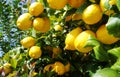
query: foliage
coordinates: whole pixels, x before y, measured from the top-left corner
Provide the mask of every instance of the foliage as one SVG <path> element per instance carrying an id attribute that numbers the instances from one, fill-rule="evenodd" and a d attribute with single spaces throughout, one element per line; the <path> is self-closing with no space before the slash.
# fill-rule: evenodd
<path id="1" fill-rule="evenodd" d="M 93 31 L 94 32 L 103 24 L 109 24 L 105 27 L 109 27 L 112 29 L 107 31 L 110 31 L 109 33 L 113 32 L 115 36 L 120 36 L 116 33 L 118 32 L 119 34 L 119 27 L 116 28 L 116 26 L 119 26 L 119 22 L 116 23 L 109 20 L 110 19 L 113 21 L 115 21 L 110 18 L 115 14 L 108 15 L 110 16 L 104 14 L 104 12 L 103 11 L 103 16 L 101 20 L 98 23 L 90 25 L 86 24 L 82 19 L 78 20 L 72 20 L 72 17 L 69 21 L 65 21 L 67 17 L 68 16 L 79 13 L 82 13 L 87 6 L 94 3 L 99 4 L 99 0 L 86 0 L 86 1 L 83 5 L 78 8 L 72 8 L 68 3 L 63 9 L 57 10 L 53 9 L 48 6 L 47 0 L 36 0 L 43 4 L 45 8 L 43 13 L 38 16 L 37 17 L 47 17 L 49 18 L 51 23 L 50 26 L 51 27 L 49 31 L 45 32 L 45 33 L 37 31 L 32 27 L 27 30 L 23 30 L 23 31 L 17 28 L 16 23 L 18 17 L 22 14 L 28 12 L 28 8 L 33 1 L 34 3 L 34 0 L 28 0 L 24 2 L 24 0 L 8 0 L 7 2 L 4 0 L 4 1 L 0 3 L 0 7 L 3 7 L 0 10 L 0 49 L 6 53 L 0 59 L 0 76 L 5 76 L 10 77 L 14 76 L 15 77 L 74 77 L 93 77 L 93 76 L 97 70 L 106 68 L 110 68 L 116 70 L 120 73 L 119 66 L 120 68 L 120 60 L 119 56 L 120 52 L 119 51 L 120 41 L 117 41 L 116 43 L 109 45 L 101 43 L 97 38 L 90 36 L 89 37 L 85 46 L 86 47 L 92 47 L 93 49 L 88 53 L 82 53 L 76 50 L 66 50 L 64 49 L 65 45 L 65 40 L 66 36 L 69 32 L 77 27 L 79 27 L 84 31 L 89 29 Z M 25 48 L 20 44 L 20 40 L 28 36 L 32 36 L 31 37 L 35 38 L 36 42 L 35 45 L 40 47 L 42 51 L 42 55 L 38 59 L 34 59 L 29 56 L 29 49 L 31 48 Z M 58 67 L 49 68 L 49 71 L 44 72 L 44 67 L 49 64 L 53 64 L 57 61 L 63 63 L 64 67 L 68 63 L 70 63 L 70 70 L 62 75 L 58 75 L 58 73 L 52 70 L 55 70 L 52 68 L 56 68 Z M 106 10 L 110 10 L 113 9 L 118 16 L 115 17 L 118 18 L 119 16 L 119 3 L 116 4 L 118 5 L 112 5 Z M 10 63 L 12 71 L 9 74 L 5 75 L 5 71 L 4 66 L 5 63 Z M 58 31 L 57 32 L 54 28 L 55 25 L 60 25 L 62 28 L 62 30 Z M 33 16 L 32 19 L 33 21 L 36 17 L 36 16 Z M 57 50 L 53 52 L 54 48 L 57 48 Z M 116 30 L 116 32 L 111 31 L 112 30 Z M 113 27 L 110 27 L 111 23 Z"/>

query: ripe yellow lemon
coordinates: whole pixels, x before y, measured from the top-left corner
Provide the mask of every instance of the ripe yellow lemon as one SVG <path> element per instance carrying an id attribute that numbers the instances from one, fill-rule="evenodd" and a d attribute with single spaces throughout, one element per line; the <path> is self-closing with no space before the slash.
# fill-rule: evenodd
<path id="1" fill-rule="evenodd" d="M 54 71 L 59 75 L 63 75 L 65 72 L 65 67 L 61 62 L 57 61 L 56 63 L 55 61 L 52 71 Z"/>
<path id="2" fill-rule="evenodd" d="M 62 31 L 63 29 L 63 27 L 62 26 L 58 24 L 59 25 L 55 25 L 54 27 L 55 31 Z"/>
<path id="3" fill-rule="evenodd" d="M 53 53 L 56 54 L 60 53 L 61 51 L 60 47 L 54 47 L 53 49 Z"/>
<path id="4" fill-rule="evenodd" d="M 111 5 L 115 5 L 116 4 L 116 0 L 110 0 L 109 3 Z"/>
<path id="5" fill-rule="evenodd" d="M 43 18 L 35 18 L 33 22 L 33 26 L 35 30 L 39 31 L 43 31 L 42 30 L 44 27 L 45 22 Z"/>
<path id="6" fill-rule="evenodd" d="M 6 75 L 12 71 L 11 66 L 11 64 L 9 63 L 5 63 L 3 66 L 3 67 L 5 74 Z"/>
<path id="7" fill-rule="evenodd" d="M 42 30 L 41 28 L 41 32 L 46 32 L 50 30 L 50 22 L 49 18 L 45 18 L 47 17 L 43 18 L 45 23 L 44 22 L 44 26 Z"/>
<path id="8" fill-rule="evenodd" d="M 83 53 L 87 53 L 92 50 L 92 47 L 85 47 L 86 44 L 89 37 L 91 36 L 95 37 L 95 33 L 90 30 L 86 30 L 82 32 L 76 37 L 76 38 L 74 42 L 75 47 L 78 51 Z"/>
<path id="9" fill-rule="evenodd" d="M 25 37 L 25 38 L 20 41 L 20 42 L 24 48 L 28 48 L 35 45 L 35 39 L 32 37 Z"/>
<path id="10" fill-rule="evenodd" d="M 112 44 L 118 41 L 118 38 L 117 38 L 113 36 L 108 33 L 105 25 L 101 25 L 96 32 L 97 39 L 101 42 L 105 44 Z"/>
<path id="11" fill-rule="evenodd" d="M 95 24 L 101 20 L 102 16 L 102 12 L 98 4 L 92 4 L 90 5 L 86 8 L 85 9 L 83 12 L 82 17 L 83 21 L 87 24 Z"/>
<path id="12" fill-rule="evenodd" d="M 26 30 L 32 26 L 32 20 L 31 19 L 32 15 L 28 13 L 25 13 L 19 16 L 16 23 L 17 23 L 17 27 L 22 30 Z"/>
<path id="13" fill-rule="evenodd" d="M 52 58 L 56 58 L 58 55 L 59 54 L 60 54 L 62 50 L 61 51 L 60 47 L 53 47 L 53 51 Z"/>
<path id="14" fill-rule="evenodd" d="M 53 68 L 53 64 L 49 64 L 45 66 L 43 70 L 43 72 L 48 72 L 52 70 Z"/>
<path id="15" fill-rule="evenodd" d="M 33 26 L 35 30 L 42 32 L 45 32 L 49 31 L 50 27 L 50 20 L 47 18 L 35 18 L 33 22 Z"/>
<path id="16" fill-rule="evenodd" d="M 108 10 L 106 6 L 105 5 L 105 4 L 107 0 L 100 0 L 100 5 L 102 12 L 106 14 L 106 15 L 110 15 L 110 14 L 114 13 L 114 10 Z M 109 3 L 110 4 L 112 5 L 116 2 L 114 0 L 110 0 Z"/>
<path id="17" fill-rule="evenodd" d="M 70 70 L 70 66 L 72 65 L 68 62 L 65 66 L 65 72 L 69 72 Z"/>
<path id="18" fill-rule="evenodd" d="M 75 39 L 79 34 L 80 33 L 82 32 L 82 29 L 78 27 L 74 29 L 68 33 L 65 39 L 65 45 L 64 49 L 71 50 L 76 50 L 75 46 L 74 45 L 74 41 Z"/>
<path id="19" fill-rule="evenodd" d="M 80 13 L 76 13 L 72 15 L 72 20 L 78 20 L 82 19 L 82 14 Z"/>
<path id="20" fill-rule="evenodd" d="M 80 7 L 86 0 L 68 0 L 68 3 L 71 7 L 76 8 Z"/>
<path id="21" fill-rule="evenodd" d="M 72 18 L 72 14 L 67 16 L 66 15 L 65 21 L 70 21 Z"/>
<path id="22" fill-rule="evenodd" d="M 35 2 L 31 4 L 29 8 L 29 13 L 34 16 L 37 16 L 41 14 L 44 10 L 44 6 L 39 2 Z"/>
<path id="23" fill-rule="evenodd" d="M 48 3 L 51 8 L 59 10 L 59 9 L 63 9 L 67 3 L 67 0 L 47 0 Z"/>
<path id="24" fill-rule="evenodd" d="M 38 59 L 40 56 L 41 58 L 42 52 L 42 51 L 40 47 L 38 46 L 32 46 L 29 51 L 29 55 L 31 58 Z"/>

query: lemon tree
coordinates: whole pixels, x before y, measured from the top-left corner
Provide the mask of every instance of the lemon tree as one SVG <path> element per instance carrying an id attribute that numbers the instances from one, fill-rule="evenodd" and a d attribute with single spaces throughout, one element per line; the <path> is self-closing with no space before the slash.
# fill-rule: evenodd
<path id="1" fill-rule="evenodd" d="M 15 0 L 17 1 L 11 0 L 13 1 L 6 1 L 0 3 L 0 13 L 1 17 L 0 18 L 3 28 L 0 24 L 0 32 L 2 28 L 3 29 L 0 33 L 0 45 L 5 52 L 0 59 L 0 77 L 15 77 L 13 76 L 22 77 L 77 77 L 96 77 L 100 76 L 103 77 L 105 76 L 119 77 L 120 71 L 119 69 L 120 65 L 120 51 L 119 28 L 119 24 L 120 0 L 26 0 L 28 1 L 22 0 Z M 7 47 L 11 47 L 14 43 L 14 47 L 9 49 L 8 51 Z M 17 38 L 15 42 L 11 37 Z M 9 6 L 11 2 L 12 2 L 13 6 Z M 8 41 L 10 43 L 3 43 Z M 13 35 L 14 32 L 17 35 Z M 9 41 L 7 38 L 9 35 Z M 19 6 L 21 8 L 16 8 Z M 14 16 L 17 17 L 18 18 L 14 18 Z M 6 6 L 6 8 L 2 8 Z M 105 13 L 109 12 L 109 14 Z M 12 28 L 12 30 L 8 30 Z M 16 46 L 16 42 L 18 42 L 17 44 Z"/>

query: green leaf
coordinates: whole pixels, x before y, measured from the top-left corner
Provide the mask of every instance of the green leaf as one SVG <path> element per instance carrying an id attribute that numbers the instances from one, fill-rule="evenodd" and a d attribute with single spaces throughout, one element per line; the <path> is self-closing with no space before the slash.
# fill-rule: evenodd
<path id="1" fill-rule="evenodd" d="M 87 6 L 91 4 L 86 2 L 84 4 L 79 7 L 76 11 L 76 13 L 82 13 Z"/>
<path id="2" fill-rule="evenodd" d="M 9 52 L 5 54 L 3 58 L 4 61 L 9 61 L 10 59 L 9 55 L 10 57 L 10 53 Z"/>
<path id="3" fill-rule="evenodd" d="M 111 16 L 108 20 L 108 21 L 106 25 L 109 35 L 110 34 L 116 37 L 120 37 L 120 14 L 115 14 L 117 15 Z"/>
<path id="4" fill-rule="evenodd" d="M 100 43 L 95 37 L 91 36 L 89 36 L 89 37 L 85 46 L 85 47 L 90 46 L 94 47 L 95 46 L 100 45 Z"/>
<path id="5" fill-rule="evenodd" d="M 118 58 L 120 58 L 120 47 L 116 47 L 118 48 L 115 48 L 108 50 L 108 54 L 109 53 Z"/>
<path id="6" fill-rule="evenodd" d="M 11 58 L 13 59 L 10 59 L 11 66 L 15 69 L 17 65 L 17 60 L 15 58 Z"/>
<path id="7" fill-rule="evenodd" d="M 120 0 L 116 0 L 116 3 L 117 7 L 119 10 L 120 12 Z"/>
<path id="8" fill-rule="evenodd" d="M 120 71 L 120 57 L 111 67 L 112 69 Z"/>
<path id="9" fill-rule="evenodd" d="M 94 49 L 95 57 L 97 60 L 102 61 L 108 61 L 109 57 L 108 54 L 103 46 L 104 45 L 100 45 L 96 46 L 92 49 Z"/>

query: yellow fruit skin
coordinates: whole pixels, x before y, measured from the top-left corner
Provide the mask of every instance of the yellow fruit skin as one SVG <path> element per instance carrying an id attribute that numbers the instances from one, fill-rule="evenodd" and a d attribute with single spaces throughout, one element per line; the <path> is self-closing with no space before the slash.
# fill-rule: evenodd
<path id="1" fill-rule="evenodd" d="M 65 72 L 69 72 L 70 70 L 70 66 L 71 66 L 69 62 L 65 65 Z"/>
<path id="2" fill-rule="evenodd" d="M 82 29 L 78 27 L 74 29 L 67 34 L 65 41 L 65 48 L 63 49 L 70 50 L 76 50 L 75 46 L 74 45 L 74 41 L 75 39 L 79 34 L 80 33 L 82 32 Z"/>
<path id="3" fill-rule="evenodd" d="M 40 31 L 42 32 L 46 32 L 50 30 L 50 20 L 47 18 L 43 18 L 45 23 L 44 24 L 44 28 Z"/>
<path id="4" fill-rule="evenodd" d="M 67 3 L 67 0 L 47 0 L 48 3 L 51 8 L 59 10 L 59 9 L 63 9 Z"/>
<path id="5" fill-rule="evenodd" d="M 78 20 L 82 19 L 82 14 L 78 13 L 72 15 L 72 20 Z"/>
<path id="6" fill-rule="evenodd" d="M 32 20 L 30 19 L 32 16 L 32 15 L 28 13 L 25 13 L 21 15 L 18 17 L 16 24 L 17 22 L 17 27 L 22 30 L 26 30 L 32 26 Z"/>
<path id="7" fill-rule="evenodd" d="M 82 17 L 83 21 L 87 24 L 92 24 L 90 25 L 95 24 L 101 20 L 102 16 L 102 12 L 99 6 L 100 5 L 94 4 L 92 4 L 88 6 L 83 12 Z"/>
<path id="8" fill-rule="evenodd" d="M 44 73 L 47 72 L 51 71 L 53 68 L 53 64 L 49 64 L 45 66 L 43 71 Z"/>
<path id="9" fill-rule="evenodd" d="M 70 21 L 72 18 L 72 14 L 67 16 L 66 15 L 65 21 Z"/>
<path id="10" fill-rule="evenodd" d="M 29 8 L 29 13 L 34 16 L 37 16 L 41 14 L 44 10 L 44 6 L 39 2 L 35 2 L 31 4 Z"/>
<path id="11" fill-rule="evenodd" d="M 27 37 L 23 39 L 20 41 L 20 42 L 24 48 L 30 48 L 30 47 L 35 45 L 35 39 L 32 37 Z"/>
<path id="12" fill-rule="evenodd" d="M 61 51 L 62 50 L 58 47 L 59 48 L 53 48 L 53 53 L 56 54 L 60 53 Z"/>
<path id="13" fill-rule="evenodd" d="M 58 61 L 54 63 L 54 67 L 53 67 L 52 71 L 54 71 L 59 75 L 63 75 L 65 72 L 65 68 L 63 64 L 60 62 Z"/>
<path id="14" fill-rule="evenodd" d="M 29 51 L 29 55 L 31 58 L 38 59 L 40 56 L 41 58 L 42 52 L 42 51 L 40 47 L 38 46 L 32 46 Z"/>
<path id="15" fill-rule="evenodd" d="M 80 7 L 86 0 L 68 0 L 68 3 L 71 7 L 76 8 Z"/>
<path id="16" fill-rule="evenodd" d="M 92 50 L 92 47 L 85 47 L 86 44 L 88 39 L 90 36 L 94 36 L 95 38 L 95 33 L 90 30 L 86 30 L 86 31 L 81 32 L 76 38 L 74 42 L 75 47 L 78 51 L 83 53 L 87 53 Z"/>
<path id="17" fill-rule="evenodd" d="M 47 18 L 35 18 L 33 22 L 33 26 L 35 30 L 42 32 L 45 32 L 49 31 L 50 27 L 50 20 Z"/>
<path id="18" fill-rule="evenodd" d="M 105 2 L 108 0 L 100 0 L 100 5 L 102 12 L 106 14 L 106 15 L 110 15 L 110 14 L 114 13 L 114 10 L 107 10 L 106 6 L 105 8 Z M 112 0 L 108 2 L 112 5 L 115 3 L 113 1 L 115 0 Z"/>
<path id="19" fill-rule="evenodd" d="M 11 64 L 9 63 L 5 63 L 3 66 L 3 67 L 5 74 L 6 75 L 12 71 L 11 66 Z"/>
<path id="20" fill-rule="evenodd" d="M 33 26 L 35 30 L 40 31 L 42 31 L 43 27 L 44 29 L 44 24 L 45 22 L 43 18 L 35 18 L 33 22 Z"/>
<path id="21" fill-rule="evenodd" d="M 54 27 L 55 31 L 62 31 L 63 29 L 64 28 L 60 25 L 55 25 Z"/>
<path id="22" fill-rule="evenodd" d="M 97 39 L 101 42 L 105 44 L 112 44 L 118 41 L 119 39 L 109 34 L 108 33 L 105 25 L 101 25 L 96 32 Z"/>
<path id="23" fill-rule="evenodd" d="M 115 5 L 116 4 L 116 0 L 110 0 L 109 3 L 111 5 Z"/>

